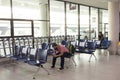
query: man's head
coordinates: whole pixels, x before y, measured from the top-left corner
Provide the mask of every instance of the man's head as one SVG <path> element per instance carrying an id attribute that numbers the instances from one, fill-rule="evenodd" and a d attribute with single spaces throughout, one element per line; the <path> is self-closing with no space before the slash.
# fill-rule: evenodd
<path id="1" fill-rule="evenodd" d="M 57 50 L 57 44 L 56 43 L 52 43 L 52 47 L 56 50 Z"/>

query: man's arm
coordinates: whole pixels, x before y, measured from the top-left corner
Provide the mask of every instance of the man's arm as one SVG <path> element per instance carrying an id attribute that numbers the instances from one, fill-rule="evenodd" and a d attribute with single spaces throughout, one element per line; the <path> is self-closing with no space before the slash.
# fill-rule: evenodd
<path id="1" fill-rule="evenodd" d="M 63 55 L 63 52 L 60 52 L 60 54 L 53 54 L 53 57 L 59 57 Z"/>

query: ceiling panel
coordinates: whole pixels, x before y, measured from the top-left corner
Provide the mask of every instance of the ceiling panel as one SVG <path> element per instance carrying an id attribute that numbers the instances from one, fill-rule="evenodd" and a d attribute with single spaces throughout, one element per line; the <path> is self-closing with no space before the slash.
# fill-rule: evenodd
<path id="1" fill-rule="evenodd" d="M 90 6 L 95 6 L 96 7 L 108 9 L 108 1 L 120 1 L 120 0 L 61 0 L 62 1 L 66 1 L 78 3 L 83 4 Z M 59 1 L 60 1 L 60 0 L 59 0 Z"/>

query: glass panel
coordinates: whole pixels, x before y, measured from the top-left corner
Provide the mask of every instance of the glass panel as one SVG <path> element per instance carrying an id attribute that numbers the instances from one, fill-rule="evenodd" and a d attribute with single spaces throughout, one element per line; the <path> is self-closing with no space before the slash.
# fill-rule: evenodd
<path id="1" fill-rule="evenodd" d="M 35 37 L 48 36 L 49 32 L 49 22 L 39 21 L 34 21 L 34 35 Z"/>
<path id="2" fill-rule="evenodd" d="M 66 18 L 67 22 L 66 20 L 67 24 L 67 35 L 77 35 L 78 33 L 78 5 L 70 3 L 67 3 L 67 9 L 66 14 L 67 20 Z M 71 5 L 72 5 L 72 6 L 71 7 Z"/>
<path id="3" fill-rule="evenodd" d="M 51 36 L 64 35 L 65 35 L 65 20 L 64 7 L 64 2 L 55 1 L 51 0 L 50 3 L 51 1 L 50 6 L 51 4 L 50 8 L 51 12 L 50 11 L 50 16 L 51 26 L 50 24 L 51 28 L 50 27 L 51 31 L 50 29 L 51 32 Z"/>
<path id="4" fill-rule="evenodd" d="M 98 39 L 98 35 L 97 37 L 98 33 L 98 9 L 96 8 L 91 8 L 91 39 Z"/>
<path id="5" fill-rule="evenodd" d="M 10 4 L 10 0 L 0 0 L 0 18 L 11 18 L 11 13 Z"/>
<path id="6" fill-rule="evenodd" d="M 0 36 L 11 36 L 11 32 L 10 21 L 0 20 Z"/>
<path id="7" fill-rule="evenodd" d="M 5 55 L 5 53 L 3 43 L 3 39 L 0 39 L 0 57 L 4 57 Z"/>
<path id="8" fill-rule="evenodd" d="M 83 39 L 85 37 L 89 38 L 89 7 L 85 6 L 80 6 L 80 36 L 81 34 L 80 38 Z"/>
<path id="9" fill-rule="evenodd" d="M 12 0 L 13 2 L 13 16 L 14 18 L 23 19 L 38 19 L 47 20 L 48 16 L 48 0 Z"/>
<path id="10" fill-rule="evenodd" d="M 108 33 L 108 25 L 109 27 L 108 22 L 108 10 L 106 10 L 100 9 L 100 22 L 99 26 L 100 24 L 99 31 L 100 33 L 101 31 L 104 35 L 105 36 L 107 37 Z"/>
<path id="11" fill-rule="evenodd" d="M 8 38 L 4 38 L 5 52 L 6 50 L 6 58 L 8 55 L 9 57 L 11 53 L 10 49 L 11 49 L 9 45 L 10 45 L 9 40 Z"/>
<path id="12" fill-rule="evenodd" d="M 32 33 L 31 22 L 29 21 L 14 21 L 14 35 L 17 36 L 31 35 L 32 35 Z"/>

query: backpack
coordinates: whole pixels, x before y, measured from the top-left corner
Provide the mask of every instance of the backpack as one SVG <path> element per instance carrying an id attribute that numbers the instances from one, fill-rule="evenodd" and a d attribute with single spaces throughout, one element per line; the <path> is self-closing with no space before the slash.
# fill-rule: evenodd
<path id="1" fill-rule="evenodd" d="M 68 49 L 70 54 L 73 55 L 74 55 L 75 51 L 75 47 L 71 44 L 69 46 L 68 44 Z"/>

